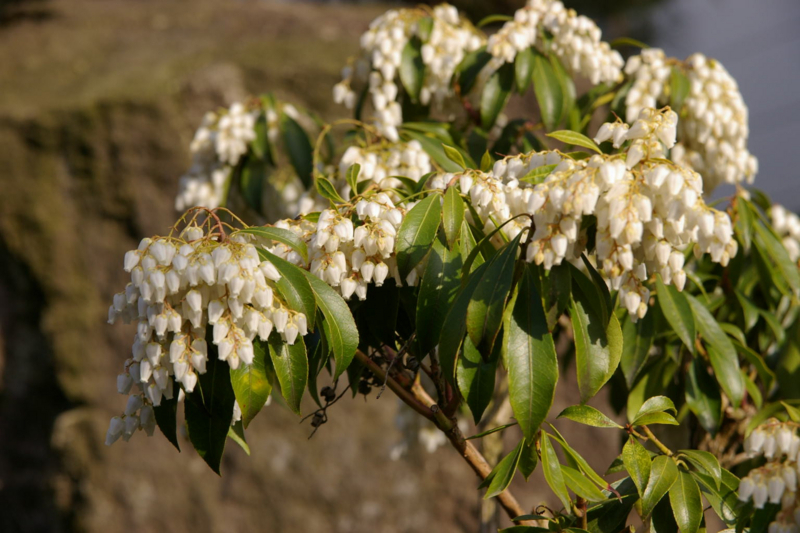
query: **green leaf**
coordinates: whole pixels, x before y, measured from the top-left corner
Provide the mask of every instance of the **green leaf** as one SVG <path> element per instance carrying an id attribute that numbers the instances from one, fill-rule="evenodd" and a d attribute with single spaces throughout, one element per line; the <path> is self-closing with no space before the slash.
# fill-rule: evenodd
<path id="1" fill-rule="evenodd" d="M 304 262 L 308 263 L 308 252 L 306 243 L 296 234 L 289 230 L 280 228 L 272 227 L 255 226 L 240 230 L 236 233 L 243 233 L 255 235 L 260 238 L 280 243 L 286 245 L 301 256 Z"/>
<path id="2" fill-rule="evenodd" d="M 267 134 L 267 127 L 266 116 L 263 110 L 259 114 L 254 127 L 255 139 L 250 143 L 250 147 L 253 153 L 259 158 L 264 160 L 268 163 L 272 164 L 272 158 L 269 140 Z"/>
<path id="3" fill-rule="evenodd" d="M 747 331 L 753 328 L 757 322 L 759 317 L 759 308 L 750 299 L 737 289 L 735 290 L 735 294 L 741 306 L 744 319 L 744 326 Z"/>
<path id="4" fill-rule="evenodd" d="M 701 472 L 710 476 L 716 482 L 718 487 L 721 482 L 722 474 L 722 469 L 716 456 L 709 452 L 697 450 L 679 450 L 679 453 L 683 455 L 693 466 Z"/>
<path id="5" fill-rule="evenodd" d="M 424 42 L 428 41 L 434 25 L 434 21 L 432 17 L 428 16 L 429 17 L 424 17 L 418 20 L 417 25 L 417 33 L 420 39 Z"/>
<path id="6" fill-rule="evenodd" d="M 555 434 L 550 436 L 559 443 L 563 450 L 570 464 L 579 468 L 581 472 L 592 480 L 599 486 L 605 487 L 609 484 L 593 470 L 585 459 L 572 448 L 558 431 L 552 424 L 548 423 L 548 424 Z"/>
<path id="7" fill-rule="evenodd" d="M 401 61 L 399 69 L 399 76 L 404 88 L 413 101 L 417 102 L 422 87 L 425 74 L 425 65 L 422 59 L 421 50 L 422 43 L 419 38 L 415 36 L 410 39 L 402 50 Z"/>
<path id="8" fill-rule="evenodd" d="M 581 121 L 581 113 L 579 108 L 575 107 L 576 94 L 576 90 L 573 78 L 567 71 L 560 60 L 555 54 L 551 54 L 549 57 L 555 75 L 559 82 L 563 96 L 562 103 L 561 117 L 567 120 L 570 130 L 579 131 L 584 128 Z M 586 120 L 588 124 L 588 118 Z"/>
<path id="9" fill-rule="evenodd" d="M 764 385 L 765 390 L 770 390 L 776 378 L 775 373 L 771 370 L 762 356 L 750 348 L 735 340 L 734 339 L 733 343 L 738 352 L 756 369 Z M 782 383 L 780 388 L 785 389 Z"/>
<path id="10" fill-rule="evenodd" d="M 209 342 L 209 354 L 206 373 L 198 375 L 198 383 L 193 392 L 186 394 L 185 405 L 185 415 L 189 439 L 198 453 L 214 472 L 220 474 L 220 464 L 232 418 L 235 398 L 231 383 L 229 366 L 226 362 L 218 359 L 216 347 Z"/>
<path id="11" fill-rule="evenodd" d="M 548 272 L 540 267 L 536 270 L 539 281 L 540 291 L 547 320 L 548 329 L 552 332 L 554 330 L 559 318 L 570 304 L 572 286 L 570 268 L 566 265 L 555 265 Z"/>
<path id="12" fill-rule="evenodd" d="M 462 225 L 464 220 L 465 206 L 463 201 L 456 187 L 449 187 L 444 195 L 443 206 L 443 226 L 448 246 L 452 249 L 456 244 L 457 239 L 461 233 Z"/>
<path id="13" fill-rule="evenodd" d="M 358 177 L 361 169 L 361 165 L 355 162 L 348 170 L 346 174 L 346 182 L 349 186 L 351 190 L 350 196 L 351 198 L 357 194 L 358 188 Z"/>
<path id="14" fill-rule="evenodd" d="M 323 197 L 335 204 L 342 204 L 347 202 L 339 194 L 332 183 L 325 177 L 320 176 L 316 178 L 315 183 L 318 193 Z"/>
<path id="15" fill-rule="evenodd" d="M 423 259 L 430 249 L 436 236 L 441 214 L 441 202 L 439 194 L 432 194 L 419 202 L 406 214 L 397 232 L 396 249 L 397 264 L 401 279 L 405 279 L 413 268 Z"/>
<path id="16" fill-rule="evenodd" d="M 289 156 L 290 161 L 305 188 L 309 188 L 313 180 L 313 149 L 307 134 L 297 122 L 285 113 L 282 113 L 280 119 L 286 150 Z"/>
<path id="17" fill-rule="evenodd" d="M 230 427 L 228 433 L 228 437 L 230 438 L 243 449 L 248 456 L 251 454 L 250 448 L 246 441 L 245 437 L 243 424 L 241 420 L 239 420 Z"/>
<path id="18" fill-rule="evenodd" d="M 557 126 L 561 119 L 561 115 L 563 108 L 563 95 L 561 85 L 551 64 L 547 57 L 535 51 L 535 56 L 533 62 L 533 75 L 534 91 L 539 107 L 541 116 L 547 130 L 552 130 Z"/>
<path id="19" fill-rule="evenodd" d="M 467 168 L 464 158 L 460 151 L 453 147 L 447 145 L 443 145 L 443 149 L 446 157 L 459 166 L 464 170 Z"/>
<path id="20" fill-rule="evenodd" d="M 790 418 L 794 422 L 800 422 L 800 409 L 796 408 L 785 402 L 781 401 L 782 406 L 783 406 Z"/>
<path id="21" fill-rule="evenodd" d="M 644 415 L 637 419 L 634 425 L 641 426 L 654 424 L 658 424 L 679 425 L 678 421 L 676 420 L 674 416 L 663 412 L 657 412 Z"/>
<path id="22" fill-rule="evenodd" d="M 494 390 L 497 364 L 498 359 L 494 357 L 485 360 L 467 336 L 464 342 L 462 355 L 457 362 L 457 380 L 459 389 L 472 413 L 475 424 L 479 423 L 486 408 L 491 401 Z"/>
<path id="23" fill-rule="evenodd" d="M 481 159 L 480 166 L 480 170 L 487 173 L 492 170 L 495 161 L 491 154 L 486 150 Z"/>
<path id="24" fill-rule="evenodd" d="M 668 499 L 664 497 L 656 506 L 651 516 L 651 524 L 653 533 L 680 533 L 677 523 L 676 523 L 670 503 Z"/>
<path id="25" fill-rule="evenodd" d="M 616 315 L 612 315 L 606 327 L 602 322 L 602 318 L 596 311 L 583 291 L 574 285 L 570 308 L 570 314 L 574 334 L 578 385 L 581 396 L 581 403 L 584 403 L 594 396 L 611 377 L 619 364 L 622 351 L 622 333 Z"/>
<path id="26" fill-rule="evenodd" d="M 646 517 L 650 515 L 658 502 L 665 496 L 678 478 L 678 469 L 673 459 L 663 455 L 659 455 L 653 460 L 647 486 L 642 497 L 642 515 Z"/>
<path id="27" fill-rule="evenodd" d="M 672 68 L 670 79 L 670 105 L 676 113 L 680 113 L 685 99 L 689 95 L 690 85 L 689 80 L 678 66 Z"/>
<path id="28" fill-rule="evenodd" d="M 571 502 L 558 458 L 547 433 L 542 432 L 541 437 L 541 458 L 545 479 L 551 489 L 560 500 L 567 511 L 571 508 Z"/>
<path id="29" fill-rule="evenodd" d="M 776 342 L 780 345 L 785 341 L 786 334 L 784 329 L 780 322 L 775 315 L 770 312 L 763 310 L 759 310 L 759 314 L 763 317 L 766 323 L 772 332 Z"/>
<path id="30" fill-rule="evenodd" d="M 650 477 L 652 459 L 649 452 L 637 441 L 635 437 L 630 436 L 623 448 L 622 455 L 622 461 L 626 470 L 635 484 L 640 495 L 643 495 Z"/>
<path id="31" fill-rule="evenodd" d="M 578 496 L 588 501 L 595 502 L 604 501 L 607 499 L 603 493 L 594 484 L 581 474 L 579 470 L 561 464 L 561 469 L 566 485 Z"/>
<path id="32" fill-rule="evenodd" d="M 666 396 L 658 395 L 660 396 L 655 396 L 648 399 L 643 403 L 633 418 L 632 423 L 637 424 L 638 420 L 647 415 L 660 412 L 671 411 L 677 415 L 677 411 L 673 402 Z"/>
<path id="33" fill-rule="evenodd" d="M 660 275 L 657 275 L 657 299 L 661 309 L 669 324 L 691 353 L 695 352 L 694 340 L 696 336 L 695 327 L 695 322 L 691 307 L 684 294 L 671 285 L 665 285 L 662 280 Z"/>
<path id="34" fill-rule="evenodd" d="M 543 182 L 547 176 L 549 176 L 558 165 L 559 164 L 553 164 L 549 165 L 546 165 L 534 168 L 524 175 L 520 180 L 533 185 L 536 185 Z"/>
<path id="35" fill-rule="evenodd" d="M 632 388 L 647 359 L 655 337 L 654 312 L 649 312 L 634 324 L 628 316 L 622 324 L 623 341 L 623 349 L 620 364 L 628 389 Z"/>
<path id="36" fill-rule="evenodd" d="M 578 405 L 565 408 L 556 418 L 566 418 L 582 424 L 595 427 L 624 429 L 619 425 L 598 410 L 590 406 L 584 405 Z"/>
<path id="37" fill-rule="evenodd" d="M 255 157 L 249 157 L 241 169 L 240 178 L 240 190 L 242 195 L 248 206 L 260 213 L 262 206 L 262 200 L 264 185 L 267 180 L 268 168 L 264 161 Z"/>
<path id="38" fill-rule="evenodd" d="M 300 414 L 300 404 L 308 379 L 308 364 L 305 346 L 301 339 L 289 346 L 283 341 L 278 333 L 274 332 L 269 339 L 268 345 L 271 358 L 281 388 L 281 392 L 288 405 L 295 413 Z"/>
<path id="39" fill-rule="evenodd" d="M 527 481 L 535 469 L 538 464 L 538 455 L 536 447 L 536 443 L 535 439 L 529 442 L 526 438 L 522 451 L 518 467 L 525 479 Z"/>
<path id="40" fill-rule="evenodd" d="M 514 80 L 514 64 L 506 63 L 491 75 L 485 86 L 481 95 L 480 105 L 481 121 L 481 126 L 484 130 L 489 131 L 508 101 Z"/>
<path id="41" fill-rule="evenodd" d="M 594 141 L 580 133 L 569 130 L 561 130 L 547 134 L 547 136 L 558 140 L 568 145 L 571 145 L 584 147 L 594 151 L 597 153 L 602 154 L 602 152 Z"/>
<path id="42" fill-rule="evenodd" d="M 307 271 L 302 271 L 308 280 L 316 302 L 324 317 L 322 325 L 327 343 L 334 355 L 335 367 L 334 380 L 338 378 L 351 363 L 359 344 L 359 333 L 354 319 L 347 304 L 340 295 L 326 283 Z"/>
<path id="43" fill-rule="evenodd" d="M 176 419 L 177 415 L 178 395 L 176 391 L 171 399 L 163 397 L 159 406 L 153 406 L 155 419 L 159 428 L 164 435 L 174 446 L 180 453 L 180 448 L 177 436 L 177 424 Z"/>
<path id="44" fill-rule="evenodd" d="M 458 249 L 449 250 L 441 238 L 435 240 L 421 280 L 417 299 L 416 318 L 416 337 L 419 348 L 420 354 L 427 354 L 438 344 L 447 313 L 454 301 L 460 287 L 461 255 Z M 447 194 L 445 200 L 445 219 L 447 219 Z"/>
<path id="45" fill-rule="evenodd" d="M 708 355 L 717 380 L 734 405 L 738 406 L 741 402 L 744 392 L 744 382 L 741 376 L 739 362 L 736 354 L 736 350 L 730 339 L 721 328 L 711 313 L 694 296 L 686 295 L 691 307 L 699 331 L 707 346 Z"/>
<path id="46" fill-rule="evenodd" d="M 246 428 L 263 407 L 272 391 L 272 386 L 266 371 L 266 361 L 268 348 L 264 342 L 254 338 L 253 342 L 254 358 L 252 365 L 240 364 L 237 369 L 231 369 L 231 381 L 234 393 L 241 410 L 243 427 Z"/>
<path id="47" fill-rule="evenodd" d="M 408 124 L 404 124 L 401 128 L 402 135 L 410 139 L 415 140 L 421 144 L 424 151 L 446 172 L 461 172 L 463 169 L 449 159 L 444 152 L 444 145 L 441 140 L 430 135 L 421 133 L 418 131 L 414 131 L 408 128 Z M 424 185 L 427 180 L 424 176 L 418 181 Z"/>
<path id="48" fill-rule="evenodd" d="M 685 383 L 685 395 L 687 404 L 698 420 L 701 426 L 713 436 L 715 435 L 720 423 L 722 415 L 722 403 L 719 388 L 711 375 L 706 370 L 705 362 L 697 357 L 688 368 Z"/>
<path id="49" fill-rule="evenodd" d="M 482 354 L 487 355 L 491 352 L 502 323 L 504 309 L 512 285 L 517 252 L 522 232 L 516 238 L 502 249 L 491 259 L 474 292 L 467 309 L 467 331 L 472 342 Z"/>
<path id="50" fill-rule="evenodd" d="M 755 243 L 765 257 L 772 259 L 783 278 L 791 288 L 795 295 L 800 294 L 800 272 L 796 263 L 791 260 L 786 249 L 778 238 L 763 223 L 759 222 L 755 224 Z"/>
<path id="51" fill-rule="evenodd" d="M 308 280 L 308 272 L 285 260 L 259 247 L 258 254 L 262 261 L 266 260 L 273 264 L 282 277 L 276 282 L 277 289 L 291 309 L 304 314 L 307 320 L 309 329 L 313 331 L 316 312 L 316 303 L 314 294 Z"/>
<path id="52" fill-rule="evenodd" d="M 735 525 L 738 520 L 737 509 L 741 506 L 736 493 L 739 483 L 739 479 L 728 471 L 722 468 L 721 482 L 718 488 L 716 482 L 711 476 L 695 471 L 694 476 L 700 485 L 700 489 L 707 500 L 718 516 L 729 526 Z"/>
<path id="53" fill-rule="evenodd" d="M 515 473 L 521 456 L 524 440 L 521 440 L 515 449 L 501 460 L 491 473 L 492 480 L 483 499 L 488 499 L 496 496 L 500 494 L 506 489 L 513 479 Z"/>
<path id="54" fill-rule="evenodd" d="M 467 95 L 472 89 L 479 74 L 493 57 L 491 54 L 486 51 L 486 46 L 467 54 L 455 70 L 462 95 Z"/>
<path id="55" fill-rule="evenodd" d="M 513 20 L 513 17 L 506 15 L 495 14 L 487 16 L 480 20 L 476 26 L 476 27 L 481 28 L 487 25 L 497 22 L 505 22 Z"/>
<path id="56" fill-rule="evenodd" d="M 528 88 L 532 80 L 533 67 L 534 63 L 534 53 L 532 48 L 526 48 L 526 49 L 517 53 L 514 64 L 515 66 L 515 79 L 517 90 L 520 95 L 524 94 Z"/>
<path id="57" fill-rule="evenodd" d="M 465 438 L 465 440 L 473 440 L 482 438 L 486 436 L 503 430 L 514 426 L 518 425 L 516 421 L 510 423 L 495 427 L 480 433 Z"/>
<path id="58" fill-rule="evenodd" d="M 604 279 L 584 254 L 582 254 L 582 260 L 586 269 L 589 273 L 589 278 L 575 266 L 570 264 L 573 280 L 578 284 L 580 288 L 586 296 L 590 295 L 591 303 L 598 313 L 602 316 L 603 324 L 607 325 L 610 315 L 613 311 L 611 301 L 610 293 Z"/>
<path id="59" fill-rule="evenodd" d="M 680 529 L 681 533 L 697 533 L 703 517 L 703 507 L 699 487 L 690 473 L 682 471 L 680 472 L 677 480 L 669 491 L 669 497 L 675 519 Z"/>
<path id="60" fill-rule="evenodd" d="M 532 270 L 534 266 L 528 265 L 525 269 L 517 290 L 509 303 L 504 319 L 503 352 L 503 360 L 508 373 L 509 398 L 515 417 L 519 423 L 525 438 L 531 441 L 546 417 L 553 403 L 556 384 L 558 380 L 558 363 L 554 343 L 549 331 Z"/>

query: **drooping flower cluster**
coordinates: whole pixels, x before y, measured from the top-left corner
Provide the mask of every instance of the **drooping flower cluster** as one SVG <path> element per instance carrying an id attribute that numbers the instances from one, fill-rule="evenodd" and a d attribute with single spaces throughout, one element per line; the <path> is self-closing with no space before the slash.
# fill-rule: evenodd
<path id="1" fill-rule="evenodd" d="M 338 190 L 343 197 L 347 198 L 351 189 L 344 179 L 349 168 L 355 164 L 360 164 L 359 182 L 368 181 L 374 183 L 381 189 L 399 188 L 403 184 L 394 176 L 401 176 L 417 181 L 432 170 L 430 158 L 418 141 L 414 140 L 407 143 L 397 143 L 376 145 L 364 147 L 352 146 L 347 149 L 340 160 L 339 169 Z"/>
<path id="2" fill-rule="evenodd" d="M 800 259 L 800 217 L 794 213 L 790 212 L 780 205 L 774 204 L 770 209 L 769 213 L 773 228 L 781 238 L 783 244 L 792 260 L 796 262 Z"/>
<path id="3" fill-rule="evenodd" d="M 207 112 L 190 145 L 192 164 L 189 170 L 179 179 L 179 189 L 175 203 L 176 210 L 183 211 L 190 207 L 201 206 L 212 209 L 220 206 L 224 201 L 227 185 L 232 169 L 247 151 L 249 143 L 256 138 L 255 123 L 258 112 L 248 110 L 243 103 L 234 103 L 229 109 L 220 113 Z"/>
<path id="4" fill-rule="evenodd" d="M 781 422 L 776 419 L 771 419 L 757 427 L 748 437 L 745 442 L 745 450 L 751 457 L 762 455 L 767 459 L 767 463 L 750 471 L 740 482 L 738 493 L 739 500 L 744 502 L 752 500 L 756 509 L 762 509 L 767 502 L 781 505 L 781 509 L 776 518 L 769 526 L 769 533 L 797 533 L 800 522 L 800 502 L 797 498 L 797 480 L 800 473 L 800 464 L 798 456 L 800 449 L 800 438 L 797 434 L 797 424 L 792 422 Z"/>
<path id="5" fill-rule="evenodd" d="M 307 243 L 309 251 L 309 264 L 305 265 L 300 255 L 283 244 L 277 243 L 270 249 L 272 253 L 305 268 L 340 292 L 344 299 L 348 299 L 355 294 L 361 301 L 366 298 L 368 284 L 382 285 L 388 277 L 394 278 L 398 285 L 415 285 L 425 265 L 418 265 L 404 280 L 400 277 L 394 253 L 397 231 L 407 211 L 414 204 L 395 205 L 386 192 L 379 192 L 357 202 L 353 208 L 327 209 L 321 212 L 316 223 L 303 219 L 278 221 L 275 227 L 291 230 Z"/>
<path id="6" fill-rule="evenodd" d="M 619 290 L 621 300 L 633 318 L 645 316 L 650 293 L 644 282 L 657 273 L 668 283 L 682 290 L 686 280 L 684 268 L 685 252 L 692 247 L 696 255 L 709 253 L 713 261 L 726 265 L 738 250 L 729 216 L 706 205 L 702 198 L 702 180 L 697 173 L 666 160 L 666 151 L 674 145 L 678 117 L 668 107 L 662 110 L 644 109 L 632 126 L 620 122 L 603 124 L 595 140 L 599 142 L 611 139 L 621 153 L 614 155 L 594 155 L 587 159 L 575 160 L 557 152 L 542 152 L 510 157 L 497 161 L 489 174 L 469 170 L 458 177 L 462 193 L 468 194 L 487 231 L 519 215 L 526 214 L 531 216 L 516 218 L 502 228 L 508 237 L 514 237 L 534 220 L 535 230 L 527 250 L 527 259 L 549 269 L 565 260 L 577 262 L 586 245 L 585 216 L 596 216 L 596 265 L 614 290 Z M 447 175 L 440 183 L 452 181 Z"/>
<path id="7" fill-rule="evenodd" d="M 454 96 L 450 82 L 456 67 L 468 52 L 476 50 L 485 42 L 484 36 L 468 22 L 460 17 L 456 8 L 447 4 L 442 4 L 429 11 L 421 9 L 408 9 L 390 10 L 373 21 L 369 29 L 361 38 L 362 57 L 343 70 L 343 80 L 334 87 L 333 96 L 336 103 L 343 104 L 349 109 L 354 109 L 357 103 L 359 86 L 366 84 L 374 114 L 372 120 L 382 135 L 392 141 L 399 141 L 397 128 L 403 121 L 401 106 L 398 98 L 400 87 L 398 78 L 404 49 L 419 40 L 421 60 L 424 65 L 424 76 L 419 93 L 419 100 L 422 105 L 432 104 L 437 111 L 448 113 L 454 102 Z"/>
<path id="8" fill-rule="evenodd" d="M 123 373 L 118 376 L 117 384 L 120 394 L 131 394 L 123 416 L 113 418 L 106 437 L 109 445 L 122 436 L 126 441 L 139 427 L 152 434 L 152 406 L 159 406 L 163 396 L 172 399 L 178 382 L 187 393 L 194 391 L 199 375 L 205 373 L 209 354 L 208 338 L 214 344 L 219 358 L 235 369 L 241 364 L 251 365 L 254 355 L 252 340 L 257 336 L 265 341 L 275 329 L 289 345 L 307 332 L 306 317 L 288 308 L 279 295 L 274 292 L 272 284 L 280 278 L 279 271 L 268 261 L 261 261 L 255 247 L 241 234 L 222 241 L 215 234 L 206 234 L 198 225 L 188 225 L 178 237 L 144 238 L 137 249 L 125 253 L 124 268 L 132 276 L 124 291 L 115 295 L 109 311 L 109 322 L 135 323 L 137 328 L 132 347 L 132 357 L 125 361 Z"/>
<path id="9" fill-rule="evenodd" d="M 639 55 L 630 57 L 625 67 L 626 74 L 634 81 L 626 96 L 627 116 L 629 122 L 644 108 L 666 103 L 669 97 L 671 72 L 673 67 L 680 69 L 688 79 L 690 86 L 688 94 L 683 103 L 683 116 L 678 133 L 678 143 L 672 151 L 671 158 L 680 164 L 694 169 L 703 176 L 705 193 L 709 193 L 721 183 L 752 183 L 758 168 L 757 160 L 748 150 L 747 143 L 749 134 L 748 111 L 736 82 L 722 64 L 701 54 L 694 54 L 682 62 L 674 58 L 667 58 L 661 49 L 646 49 Z"/>
<path id="10" fill-rule="evenodd" d="M 558 0 L 528 0 L 527 5 L 516 12 L 512 21 L 508 21 L 498 32 L 490 37 L 487 44 L 487 50 L 496 58 L 508 63 L 513 63 L 518 53 L 533 47 L 544 53 L 553 53 L 573 76 L 579 74 L 590 80 L 592 84 L 613 83 L 619 80 L 624 62 L 621 55 L 610 47 L 608 43 L 601 40 L 601 30 L 590 18 L 576 14 L 574 10 L 568 9 Z"/>

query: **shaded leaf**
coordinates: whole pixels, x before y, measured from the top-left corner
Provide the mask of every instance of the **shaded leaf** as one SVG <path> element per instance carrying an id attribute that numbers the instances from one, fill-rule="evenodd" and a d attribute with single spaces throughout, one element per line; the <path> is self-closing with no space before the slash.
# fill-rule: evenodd
<path id="1" fill-rule="evenodd" d="M 424 257 L 428 252 L 436 236 L 436 232 L 439 226 L 441 211 L 441 200 L 439 194 L 431 194 L 413 207 L 405 216 L 397 232 L 396 245 L 396 251 L 397 265 L 401 279 L 405 279 L 409 273 Z"/>
<path id="2" fill-rule="evenodd" d="M 254 356 L 253 363 L 249 365 L 241 363 L 237 369 L 230 369 L 231 381 L 236 400 L 241 410 L 243 427 L 246 428 L 262 408 L 271 394 L 272 386 L 266 371 L 265 362 L 268 350 L 266 343 L 255 338 L 253 342 Z"/>
<path id="3" fill-rule="evenodd" d="M 492 472 L 492 480 L 488 487 L 486 494 L 484 495 L 484 499 L 488 499 L 496 496 L 503 492 L 512 481 L 520 459 L 522 450 L 525 440 L 521 440 L 515 449 L 501 460 Z"/>
<path id="4" fill-rule="evenodd" d="M 494 390 L 497 364 L 497 358 L 492 357 L 488 361 L 484 359 L 467 336 L 464 341 L 462 356 L 458 359 L 456 372 L 459 389 L 472 413 L 475 424 L 479 423 L 486 408 L 491 401 Z"/>
<path id="5" fill-rule="evenodd" d="M 659 274 L 657 277 L 657 300 L 664 315 L 672 328 L 690 352 L 694 353 L 695 349 L 694 342 L 696 334 L 695 329 L 695 322 L 691 307 L 687 300 L 685 295 L 677 290 L 674 286 L 664 284 Z"/>
<path id="6" fill-rule="evenodd" d="M 673 459 L 663 455 L 659 455 L 653 461 L 651 467 L 650 476 L 642 498 L 642 516 L 649 516 L 652 512 L 656 505 L 668 492 L 678 478 L 678 469 Z"/>
<path id="7" fill-rule="evenodd" d="M 274 332 L 269 339 L 268 345 L 271 358 L 281 388 L 281 392 L 288 405 L 295 413 L 300 414 L 300 404 L 308 379 L 308 364 L 305 346 L 300 339 L 292 345 L 288 345 L 283 341 L 278 333 Z"/>
<path id="8" fill-rule="evenodd" d="M 506 63 L 490 76 L 483 89 L 480 102 L 481 126 L 484 130 L 490 130 L 509 99 L 514 80 L 514 65 L 510 63 Z"/>

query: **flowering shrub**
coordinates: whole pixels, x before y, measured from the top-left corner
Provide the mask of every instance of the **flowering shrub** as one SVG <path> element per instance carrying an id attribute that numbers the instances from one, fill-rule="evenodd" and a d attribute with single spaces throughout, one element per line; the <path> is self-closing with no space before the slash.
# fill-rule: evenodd
<path id="1" fill-rule="evenodd" d="M 181 180 L 176 206 L 185 212 L 169 235 L 146 238 L 123 259 L 132 281 L 113 298 L 108 320 L 134 324 L 132 353 L 117 380 L 119 392 L 130 396 L 123 413 L 110 421 L 107 445 L 141 430 L 152 436 L 156 426 L 178 448 L 179 403 L 191 445 L 217 473 L 228 437 L 246 449 L 245 428 L 273 396 L 299 414 L 305 390 L 318 407 L 309 415 L 316 431 L 348 390 L 366 395 L 387 388 L 412 409 L 399 418 L 406 438 L 391 451 L 396 459 L 417 441 L 430 451 L 449 441 L 481 479 L 486 499 L 495 498 L 516 526 L 507 531 L 620 531 L 637 518 L 656 531 L 697 532 L 715 517 L 736 531 L 798 531 L 797 488 L 800 412 L 798 312 L 800 219 L 756 190 L 742 187 L 756 175 L 757 162 L 747 149 L 748 111 L 733 79 L 718 62 L 697 54 L 682 62 L 650 48 L 624 61 L 594 23 L 553 0 L 531 0 L 519 11 L 488 37 L 449 6 L 393 10 L 378 18 L 361 39 L 361 56 L 351 61 L 332 93 L 355 117 L 324 125 L 314 115 L 266 95 L 206 116 L 192 143 L 193 166 Z M 611 439 L 624 436 L 620 456 L 610 465 L 590 465 L 551 423 L 554 417 L 592 426 Z M 508 488 L 517 471 L 526 478 L 540 467 L 558 505 L 533 508 L 519 503 Z M 575 371 L 581 398 L 559 414 L 550 412 L 560 374 Z M 505 432 L 519 443 L 491 465 L 472 440 L 493 440 Z M 532 89 L 539 108 L 509 120 L 505 110 L 511 96 Z M 736 193 L 711 206 L 706 198 L 721 182 L 736 184 Z M 615 413 L 604 413 L 587 403 L 607 388 Z M 489 429 L 466 439 L 467 417 Z M 578 96 L 573 76 L 583 78 L 590 90 Z M 684 426 L 690 431 L 668 436 L 663 426 Z M 422 428 L 407 419 L 412 412 L 429 421 Z M 333 129 L 349 130 L 337 142 Z"/>

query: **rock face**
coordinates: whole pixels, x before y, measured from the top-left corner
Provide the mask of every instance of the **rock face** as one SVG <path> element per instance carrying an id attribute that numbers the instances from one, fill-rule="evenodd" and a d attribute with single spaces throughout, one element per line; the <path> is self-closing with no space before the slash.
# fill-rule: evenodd
<path id="1" fill-rule="evenodd" d="M 122 257 L 143 236 L 165 232 L 175 219 L 172 204 L 178 177 L 188 165 L 187 145 L 203 112 L 264 88 L 330 116 L 329 91 L 344 60 L 357 47 L 357 37 L 380 8 L 349 8 L 250 2 L 225 3 L 152 0 L 123 4 L 71 0 L 43 6 L 54 11 L 41 22 L 22 22 L 0 30 L 0 79 L 9 80 L 0 100 L 0 530 L 12 532 L 223 531 L 475 531 L 479 499 L 474 476 L 453 451 L 444 449 L 415 463 L 388 460 L 389 449 L 401 438 L 393 423 L 398 405 L 390 398 L 342 401 L 330 412 L 331 420 L 309 441 L 310 428 L 280 406 L 268 406 L 248 430 L 252 457 L 233 445 L 225 454 L 222 479 L 213 474 L 185 441 L 180 455 L 160 434 L 150 440 L 142 434 L 108 448 L 102 445 L 108 420 L 124 407 L 124 399 L 115 392 L 115 377 L 129 352 L 133 329 L 104 323 L 111 295 L 125 286 Z M 519 495 L 532 505 L 540 503 L 546 492 L 536 476 Z M 597 464 L 606 464 L 614 456 L 610 442 Z"/>

